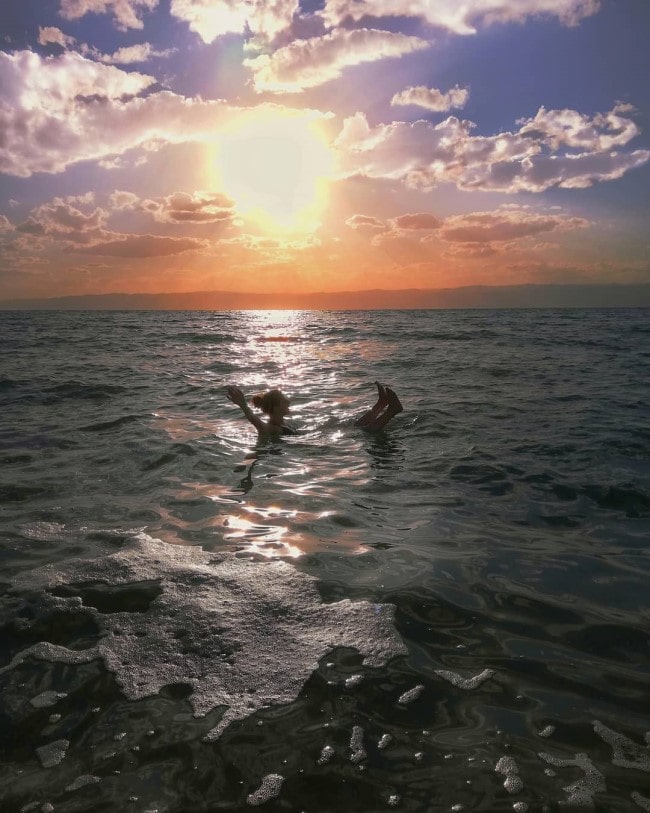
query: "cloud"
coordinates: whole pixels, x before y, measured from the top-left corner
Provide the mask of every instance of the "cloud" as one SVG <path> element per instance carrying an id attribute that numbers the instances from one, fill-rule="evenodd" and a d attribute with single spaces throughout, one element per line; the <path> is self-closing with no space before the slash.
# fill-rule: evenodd
<path id="1" fill-rule="evenodd" d="M 434 230 L 440 227 L 442 220 L 434 215 L 427 213 L 418 213 L 414 214 L 407 214 L 401 215 L 393 219 L 392 224 L 394 228 L 406 230 Z"/>
<path id="2" fill-rule="evenodd" d="M 106 166 L 115 166 L 116 157 L 134 148 L 156 149 L 169 143 L 214 142 L 220 129 L 253 112 L 280 111 L 314 120 L 329 117 L 316 110 L 295 110 L 268 104 L 246 109 L 233 107 L 224 101 L 205 101 L 200 98 L 189 99 L 169 91 L 142 93 L 149 90 L 155 81 L 151 76 L 95 62 L 76 53 L 67 52 L 55 57 L 44 58 L 29 50 L 10 54 L 0 52 L 0 73 L 4 77 L 0 89 L 0 172 L 27 178 L 35 172 L 60 172 L 70 165 L 84 160 L 111 161 Z"/>
<path id="3" fill-rule="evenodd" d="M 156 57 L 160 58 L 170 56 L 176 49 L 168 49 L 159 51 L 155 50 L 150 43 L 146 42 L 121 48 L 110 55 L 100 55 L 99 60 L 108 64 L 129 64 L 145 62 L 150 59 Z"/>
<path id="4" fill-rule="evenodd" d="M 639 127 L 630 119 L 622 116 L 620 112 L 630 112 L 630 105 L 616 107 L 606 114 L 597 114 L 591 118 L 570 109 L 556 110 L 547 110 L 542 106 L 533 119 L 521 119 L 517 123 L 523 125 L 519 132 L 527 137 L 538 139 L 549 146 L 554 151 L 563 146 L 570 148 L 584 149 L 591 152 L 611 150 L 625 145 L 640 133 Z"/>
<path id="5" fill-rule="evenodd" d="M 259 42 L 270 42 L 281 32 L 291 27 L 294 15 L 299 11 L 299 0 L 171 0 L 170 10 L 172 15 L 188 24 L 191 30 L 199 35 L 204 42 L 210 43 L 219 37 L 229 33 L 245 34 L 250 31 Z"/>
<path id="6" fill-rule="evenodd" d="M 38 42 L 40 45 L 57 44 L 64 48 L 67 48 L 73 45 L 76 41 L 74 37 L 64 34 L 58 27 L 39 27 L 39 31 Z"/>
<path id="7" fill-rule="evenodd" d="M 548 214 L 539 214 L 522 209 L 506 208 L 488 212 L 477 212 L 449 217 L 441 225 L 437 235 L 446 242 L 479 244 L 505 242 L 537 236 L 542 233 L 570 231 L 587 227 L 590 223 L 582 218 Z"/>
<path id="8" fill-rule="evenodd" d="M 230 211 L 219 208 L 231 202 L 223 195 L 202 193 L 192 195 L 177 193 L 156 201 L 142 200 L 131 193 L 117 190 L 109 198 L 110 208 L 95 207 L 93 194 L 56 198 L 34 208 L 27 219 L 15 228 L 18 233 L 48 240 L 68 253 L 78 253 L 107 256 L 139 258 L 174 255 L 188 251 L 208 248 L 211 244 L 204 239 L 147 234 L 143 235 L 117 232 L 105 227 L 114 211 L 138 210 L 151 213 L 159 222 L 172 223 L 191 221 L 196 222 L 218 222 L 231 217 Z"/>
<path id="9" fill-rule="evenodd" d="M 340 77 L 343 70 L 347 67 L 391 57 L 396 57 L 429 47 L 429 43 L 416 37 L 373 29 L 362 29 L 348 30 L 338 29 L 324 35 L 305 40 L 295 40 L 290 44 L 277 50 L 271 55 L 264 54 L 255 58 L 244 60 L 244 65 L 252 69 L 255 89 L 259 92 L 266 91 L 295 93 L 324 83 Z"/>
<path id="10" fill-rule="evenodd" d="M 600 6 L 599 0 L 434 0 L 354 0 L 328 0 L 321 14 L 328 25 L 337 26 L 347 19 L 358 21 L 364 18 L 399 17 L 418 18 L 432 26 L 444 29 L 460 35 L 475 34 L 479 26 L 496 23 L 523 22 L 530 17 L 557 17 L 564 25 L 575 25 L 585 18 L 596 13 Z"/>
<path id="11" fill-rule="evenodd" d="M 168 256 L 209 247 L 208 241 L 195 238 L 158 236 L 159 235 L 131 235 L 124 236 L 119 239 L 102 242 L 87 246 L 68 246 L 67 251 L 78 253 L 117 257 L 140 258 Z"/>
<path id="12" fill-rule="evenodd" d="M 393 96 L 391 100 L 391 106 L 403 106 L 412 105 L 421 107 L 434 112 L 446 112 L 453 108 L 463 108 L 469 97 L 469 89 L 456 86 L 445 93 L 437 89 L 422 86 L 409 87 Z"/>
<path id="13" fill-rule="evenodd" d="M 141 13 L 154 10 L 158 4 L 158 0 L 60 0 L 60 14 L 64 19 L 73 20 L 81 18 L 88 13 L 103 14 L 112 14 L 115 19 L 115 24 L 120 30 L 133 29 L 143 29 Z"/>
<path id="14" fill-rule="evenodd" d="M 173 223 L 189 222 L 198 223 L 214 223 L 230 221 L 233 217 L 234 201 L 221 193 L 197 192 L 190 194 L 178 192 L 165 197 L 140 201 L 137 208 L 150 213 L 158 222 Z"/>
<path id="15" fill-rule="evenodd" d="M 80 210 L 77 206 L 92 203 L 92 197 L 87 196 L 62 198 L 56 197 L 51 201 L 40 205 L 32 210 L 27 220 L 17 226 L 17 231 L 26 234 L 48 236 L 75 244 L 87 244 L 104 239 L 108 233 L 104 227 L 108 213 L 98 207 L 87 213 Z"/>
<path id="16" fill-rule="evenodd" d="M 383 230 L 387 228 L 384 222 L 374 217 L 360 214 L 355 214 L 348 218 L 345 222 L 346 225 L 355 230 Z"/>
<path id="17" fill-rule="evenodd" d="M 541 111 L 534 120 L 526 121 L 519 132 L 505 132 L 492 136 L 472 136 L 473 123 L 453 117 L 435 125 L 427 121 L 397 122 L 370 127 L 363 112 L 347 118 L 335 143 L 338 150 L 340 171 L 343 177 L 354 175 L 402 181 L 413 188 L 430 189 L 441 183 L 454 183 L 461 189 L 489 190 L 510 193 L 521 192 L 541 192 L 552 187 L 583 188 L 597 182 L 615 179 L 650 160 L 650 150 L 618 151 L 607 148 L 613 144 L 625 144 L 637 126 L 620 115 L 620 107 L 610 112 L 588 119 L 573 111 L 562 111 L 564 121 L 589 123 L 589 127 L 564 129 L 560 134 L 554 126 L 551 137 L 547 135 L 557 111 Z M 560 148 L 566 149 L 575 146 L 591 150 L 581 153 L 557 152 Z M 536 121 L 534 130 L 529 121 Z"/>

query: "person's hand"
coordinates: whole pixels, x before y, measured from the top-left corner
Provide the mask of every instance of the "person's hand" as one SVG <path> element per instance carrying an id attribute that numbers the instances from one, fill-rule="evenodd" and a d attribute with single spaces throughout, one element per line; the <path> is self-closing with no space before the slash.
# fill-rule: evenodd
<path id="1" fill-rule="evenodd" d="M 246 400 L 244 394 L 238 387 L 230 386 L 227 389 L 227 395 L 228 399 L 241 408 L 245 408 L 246 404 Z"/>

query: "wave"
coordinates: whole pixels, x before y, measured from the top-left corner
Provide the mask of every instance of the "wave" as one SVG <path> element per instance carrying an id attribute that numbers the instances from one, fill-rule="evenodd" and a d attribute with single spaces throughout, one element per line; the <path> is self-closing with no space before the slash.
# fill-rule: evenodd
<path id="1" fill-rule="evenodd" d="M 99 432 L 118 428 L 120 427 L 140 420 L 142 416 L 138 415 L 127 415 L 109 421 L 101 422 L 80 427 L 78 431 L 95 432 Z"/>
<path id="2" fill-rule="evenodd" d="M 193 344 L 229 344 L 240 340 L 236 337 L 231 335 L 197 332 L 184 332 L 176 335 L 177 339 Z"/>

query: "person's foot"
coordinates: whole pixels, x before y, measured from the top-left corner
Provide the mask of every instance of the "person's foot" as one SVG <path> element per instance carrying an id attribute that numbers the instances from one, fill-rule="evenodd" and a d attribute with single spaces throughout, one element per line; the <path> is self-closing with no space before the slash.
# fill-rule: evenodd
<path id="1" fill-rule="evenodd" d="M 387 396 L 386 389 L 379 381 L 375 381 L 378 393 L 378 399 L 375 408 L 379 408 L 383 409 L 388 405 L 389 401 Z"/>
<path id="2" fill-rule="evenodd" d="M 387 400 L 387 409 L 393 416 L 403 411 L 402 405 L 397 395 L 390 387 L 386 387 L 385 392 Z"/>

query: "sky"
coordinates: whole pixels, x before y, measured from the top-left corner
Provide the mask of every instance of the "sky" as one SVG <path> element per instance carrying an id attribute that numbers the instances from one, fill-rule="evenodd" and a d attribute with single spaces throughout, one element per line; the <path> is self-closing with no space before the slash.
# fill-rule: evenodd
<path id="1" fill-rule="evenodd" d="M 0 18 L 0 299 L 109 293 L 219 291 L 290 293 L 537 284 L 650 284 L 650 3 L 646 0 L 2 0 Z"/>

